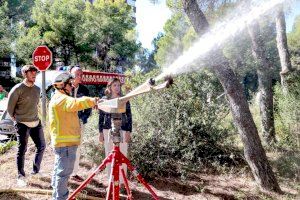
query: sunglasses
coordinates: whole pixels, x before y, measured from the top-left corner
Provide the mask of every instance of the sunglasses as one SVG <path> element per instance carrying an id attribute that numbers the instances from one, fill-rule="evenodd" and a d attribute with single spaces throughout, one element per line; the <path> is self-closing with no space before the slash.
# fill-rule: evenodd
<path id="1" fill-rule="evenodd" d="M 73 87 L 72 82 L 70 79 L 66 84 L 67 85 L 71 86 L 72 87 Z"/>
<path id="2" fill-rule="evenodd" d="M 35 69 L 30 69 L 26 71 L 25 72 L 25 73 L 30 72 L 34 72 L 39 73 L 39 71 Z"/>

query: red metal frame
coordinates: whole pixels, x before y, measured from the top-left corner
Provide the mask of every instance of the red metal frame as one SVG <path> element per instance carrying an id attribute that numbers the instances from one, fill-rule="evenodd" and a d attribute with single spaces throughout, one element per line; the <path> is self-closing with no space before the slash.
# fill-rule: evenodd
<path id="1" fill-rule="evenodd" d="M 82 83 L 86 85 L 105 85 L 114 78 L 118 78 L 123 85 L 125 82 L 126 75 L 117 73 L 109 73 L 105 72 L 91 71 L 83 70 Z"/>
<path id="2" fill-rule="evenodd" d="M 159 200 L 159 198 L 153 190 L 137 171 L 131 164 L 129 160 L 121 153 L 119 146 L 114 144 L 113 150 L 102 162 L 97 168 L 71 195 L 68 199 L 69 200 L 74 200 L 76 196 L 80 191 L 86 187 L 86 186 L 92 179 L 97 173 L 105 169 L 106 164 L 111 163 L 112 163 L 112 168 L 110 176 L 109 181 L 108 191 L 106 196 L 106 200 L 119 200 L 120 195 L 119 192 L 120 192 L 119 175 L 120 170 L 121 170 L 121 174 L 123 178 L 128 200 L 132 200 L 132 194 L 129 187 L 128 181 L 125 175 L 124 169 L 122 167 L 122 163 L 126 164 L 128 168 L 134 175 L 144 186 L 151 194 L 154 200 Z"/>

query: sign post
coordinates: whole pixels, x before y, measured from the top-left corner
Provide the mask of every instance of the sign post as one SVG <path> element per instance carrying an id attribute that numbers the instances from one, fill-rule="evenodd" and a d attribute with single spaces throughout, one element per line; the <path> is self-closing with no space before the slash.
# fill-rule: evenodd
<path id="1" fill-rule="evenodd" d="M 37 68 L 42 72 L 42 123 L 44 127 L 46 124 L 46 98 L 45 79 L 45 71 L 51 66 L 52 62 L 52 53 L 50 49 L 46 46 L 38 46 L 34 51 L 32 55 L 33 65 Z"/>

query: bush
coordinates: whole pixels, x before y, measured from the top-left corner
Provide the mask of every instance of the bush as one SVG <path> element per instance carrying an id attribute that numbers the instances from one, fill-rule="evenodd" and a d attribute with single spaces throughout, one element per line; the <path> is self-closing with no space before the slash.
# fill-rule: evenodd
<path id="1" fill-rule="evenodd" d="M 5 153 L 9 150 L 18 143 L 15 141 L 8 141 L 8 142 L 1 145 L 0 146 L 0 155 Z"/>
<path id="2" fill-rule="evenodd" d="M 86 158 L 94 163 L 99 164 L 100 164 L 105 157 L 104 146 L 104 145 L 99 144 L 98 138 L 99 134 L 98 127 L 98 111 L 94 109 L 91 115 L 88 120 L 88 122 L 85 126 L 85 131 L 83 141 L 82 149 L 82 153 L 85 157 Z"/>
<path id="3" fill-rule="evenodd" d="M 158 175 L 168 176 L 169 175 L 181 175 L 185 173 L 187 169 L 198 169 L 202 167 L 211 167 L 216 163 L 227 166 L 232 165 L 241 160 L 240 154 L 235 150 L 224 145 L 229 132 L 220 125 L 222 120 L 229 112 L 225 97 L 218 98 L 223 92 L 221 85 L 213 75 L 208 72 L 202 72 L 195 74 L 176 77 L 175 84 L 172 88 L 164 90 L 160 92 L 153 92 L 135 98 L 131 100 L 134 127 L 130 155 L 131 159 L 139 168 L 143 175 L 149 178 Z M 142 79 L 141 75 L 137 75 L 131 80 L 131 84 L 135 86 L 142 83 Z M 154 76 L 155 72 L 146 75 L 149 77 Z"/>
<path id="4" fill-rule="evenodd" d="M 288 82 L 289 84 L 287 93 L 284 91 L 281 85 L 276 85 L 275 90 L 275 127 L 277 135 L 279 141 L 278 143 L 279 147 L 293 149 L 300 148 L 300 100 L 299 102 L 300 96 L 300 83 L 299 74 L 295 73 L 289 77 Z"/>

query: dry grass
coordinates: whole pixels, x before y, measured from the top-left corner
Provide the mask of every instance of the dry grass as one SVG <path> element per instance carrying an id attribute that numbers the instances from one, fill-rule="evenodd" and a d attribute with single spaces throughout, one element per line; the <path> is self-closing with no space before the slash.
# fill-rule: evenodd
<path id="1" fill-rule="evenodd" d="M 281 186 L 285 194 L 281 195 L 269 193 L 261 193 L 256 186 L 249 175 L 242 173 L 215 174 L 197 173 L 190 174 L 187 179 L 184 181 L 177 178 L 158 178 L 150 184 L 161 198 L 166 200 L 181 199 L 187 200 L 210 199 L 296 199 L 300 199 L 299 193 L 300 189 L 300 185 L 298 182 L 298 187 L 292 180 L 282 182 Z M 1 179 L 6 181 L 1 181 L 0 186 L 1 189 L 8 188 L 16 188 L 16 178 L 15 153 L 16 149 L 14 148 L 1 156 L 0 161 L 1 165 L 0 170 Z M 43 161 L 42 170 L 46 175 L 44 178 L 37 178 L 29 177 L 28 180 L 29 183 L 27 189 L 50 189 L 51 171 L 52 173 L 54 159 L 50 147 L 47 147 Z M 106 177 L 106 173 L 102 172 L 85 188 L 85 193 L 92 196 L 105 197 Z M 0 195 L 0 199 L 51 199 L 50 195 L 41 195 L 21 193 L 2 193 Z M 150 194 L 134 179 L 130 184 L 135 199 L 152 199 Z M 86 178 L 93 171 L 96 166 L 88 162 L 83 157 L 80 164 L 80 174 Z M 29 173 L 31 169 L 31 161 L 34 155 L 35 146 L 31 144 L 28 149 L 25 167 L 27 173 Z M 80 185 L 77 182 L 70 181 L 69 185 L 72 191 Z"/>

